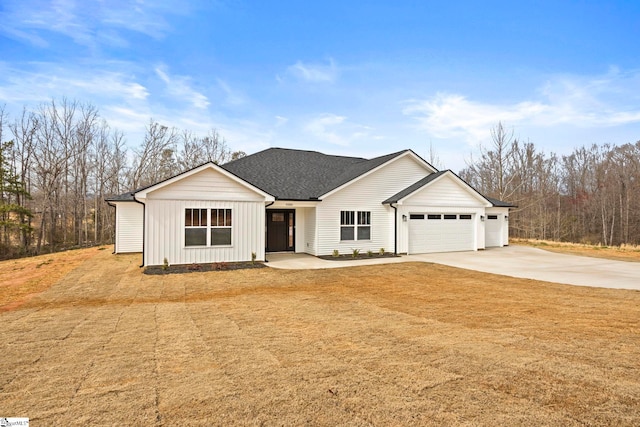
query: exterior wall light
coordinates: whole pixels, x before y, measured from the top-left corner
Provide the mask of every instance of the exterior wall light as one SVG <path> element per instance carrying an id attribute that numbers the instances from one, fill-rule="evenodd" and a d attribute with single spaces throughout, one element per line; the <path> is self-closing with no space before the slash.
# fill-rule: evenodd
<path id="1" fill-rule="evenodd" d="M 508 221 L 509 219 L 509 217 L 507 216 L 505 216 L 505 221 Z"/>
<path id="2" fill-rule="evenodd" d="M 486 216 L 482 215 L 481 214 L 480 219 L 483 223 L 485 221 L 485 217 Z"/>
<path id="3" fill-rule="evenodd" d="M 403 213 L 402 217 L 402 221 L 405 222 L 407 221 L 407 215 L 404 215 Z"/>

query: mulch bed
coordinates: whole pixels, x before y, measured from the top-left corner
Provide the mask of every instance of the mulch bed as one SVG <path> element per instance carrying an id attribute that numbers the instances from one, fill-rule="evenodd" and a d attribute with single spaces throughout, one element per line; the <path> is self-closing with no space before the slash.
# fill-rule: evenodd
<path id="1" fill-rule="evenodd" d="M 261 262 L 221 262 L 217 263 L 185 264 L 171 265 L 167 267 L 161 266 L 149 266 L 144 269 L 144 274 L 153 275 L 180 274 L 198 272 L 223 271 L 245 269 L 262 268 L 267 267 Z"/>
<path id="2" fill-rule="evenodd" d="M 368 259 L 387 258 L 400 257 L 400 255 L 395 255 L 394 253 L 386 252 L 382 255 L 378 253 L 374 253 L 370 256 L 366 253 L 361 253 L 354 257 L 352 254 L 341 254 L 337 257 L 332 255 L 319 256 L 318 258 L 326 260 L 335 261 L 344 261 L 359 260 Z"/>

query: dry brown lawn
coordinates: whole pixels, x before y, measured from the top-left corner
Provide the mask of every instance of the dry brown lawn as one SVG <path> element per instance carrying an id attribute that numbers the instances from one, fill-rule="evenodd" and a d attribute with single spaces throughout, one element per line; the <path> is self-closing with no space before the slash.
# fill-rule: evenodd
<path id="1" fill-rule="evenodd" d="M 0 312 L 18 307 L 31 298 L 49 287 L 83 262 L 107 247 L 95 247 L 90 249 L 73 250 L 0 262 Z"/>
<path id="2" fill-rule="evenodd" d="M 574 255 L 602 258 L 616 260 L 632 262 L 640 262 L 640 247 L 636 246 L 611 246 L 591 245 L 563 242 L 558 242 L 542 240 L 511 239 L 509 243 L 514 244 L 531 246 L 554 252 L 563 253 Z"/>
<path id="3" fill-rule="evenodd" d="M 567 286 L 486 274 L 423 263 L 410 263 L 309 271 L 262 269 L 146 277 L 138 267 L 140 255 L 116 256 L 102 250 L 79 265 L 46 290 L 17 307 L 0 313 L 0 416 L 26 416 L 33 425 L 355 425 L 640 425 L 640 292 Z M 11 265 L 0 263 L 3 273 Z"/>

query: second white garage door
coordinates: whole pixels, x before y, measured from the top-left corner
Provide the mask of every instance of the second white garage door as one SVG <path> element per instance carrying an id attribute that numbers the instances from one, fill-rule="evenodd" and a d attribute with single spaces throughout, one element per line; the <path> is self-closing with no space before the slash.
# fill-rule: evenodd
<path id="1" fill-rule="evenodd" d="M 409 253 L 413 254 L 439 252 L 448 252 L 474 250 L 474 226 L 473 215 L 469 214 L 433 213 L 411 213 L 409 219 Z"/>
<path id="2" fill-rule="evenodd" d="M 502 226 L 504 222 L 502 215 L 491 214 L 487 216 L 487 220 L 485 223 L 485 247 L 498 247 L 502 246 Z"/>

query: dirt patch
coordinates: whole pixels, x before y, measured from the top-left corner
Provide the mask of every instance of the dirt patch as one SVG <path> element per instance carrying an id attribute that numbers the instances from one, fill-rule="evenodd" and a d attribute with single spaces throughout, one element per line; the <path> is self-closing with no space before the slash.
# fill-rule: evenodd
<path id="1" fill-rule="evenodd" d="M 511 239 L 510 243 L 514 244 L 530 246 L 553 252 L 614 260 L 634 262 L 640 262 L 640 247 L 634 246 L 615 246 L 589 245 L 572 243 L 535 240 L 517 239 Z"/>
<path id="2" fill-rule="evenodd" d="M 639 425 L 640 421 L 640 292 L 569 286 L 499 276 L 425 263 L 404 263 L 306 271 L 263 268 L 182 275 L 147 276 L 138 268 L 139 256 L 117 256 L 102 252 L 17 309 L 0 314 L 0 413 L 27 416 L 36 425 L 351 425 Z"/>
<path id="3" fill-rule="evenodd" d="M 149 266 L 144 269 L 144 274 L 151 275 L 178 274 L 203 272 L 220 271 L 230 271 L 248 269 L 262 268 L 267 267 L 261 262 L 222 262 L 218 263 L 186 264 L 171 265 L 169 266 Z"/>
<path id="4" fill-rule="evenodd" d="M 83 262 L 91 258 L 101 251 L 107 251 L 106 247 L 96 247 L 92 248 L 73 250 L 25 258 L 2 261 L 0 263 L 0 311 L 14 309 L 41 292 L 47 289 Z"/>

